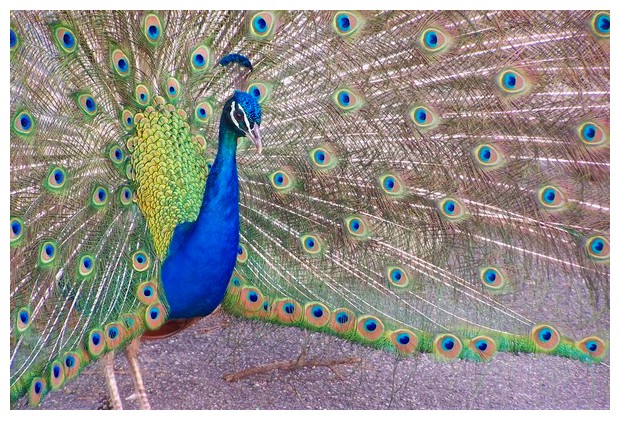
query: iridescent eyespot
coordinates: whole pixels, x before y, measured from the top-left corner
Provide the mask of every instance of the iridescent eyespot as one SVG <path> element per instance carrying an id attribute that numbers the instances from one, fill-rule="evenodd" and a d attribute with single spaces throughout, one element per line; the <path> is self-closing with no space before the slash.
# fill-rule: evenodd
<path id="1" fill-rule="evenodd" d="M 390 334 L 390 340 L 392 341 L 392 345 L 402 354 L 409 354 L 415 351 L 417 347 L 418 343 L 418 337 L 410 330 L 401 329 L 395 331 Z"/>
<path id="2" fill-rule="evenodd" d="M 193 50 L 190 56 L 190 62 L 192 70 L 195 73 L 203 72 L 207 69 L 210 63 L 210 52 L 208 46 L 202 45 Z"/>
<path id="3" fill-rule="evenodd" d="M 237 256 L 237 262 L 241 263 L 245 263 L 247 261 L 248 255 L 245 247 L 242 243 L 238 245 Z"/>
<path id="4" fill-rule="evenodd" d="M 152 305 L 145 310 L 145 319 L 146 325 L 149 330 L 155 330 L 163 325 L 165 321 L 166 313 L 164 308 L 161 303 L 157 303 Z"/>
<path id="5" fill-rule="evenodd" d="M 311 325 L 315 327 L 322 327 L 328 323 L 330 317 L 330 313 L 326 306 L 321 303 L 317 302 L 310 302 L 305 305 L 305 320 Z"/>
<path id="6" fill-rule="evenodd" d="M 443 199 L 438 202 L 438 207 L 441 215 L 445 218 L 451 221 L 455 221 L 463 219 L 466 213 L 464 208 L 462 204 L 455 198 L 448 197 Z"/>
<path id="7" fill-rule="evenodd" d="M 443 51 L 448 47 L 449 43 L 449 38 L 447 37 L 445 32 L 437 28 L 429 28 L 422 32 L 419 39 L 419 43 L 422 48 L 429 53 L 435 54 L 439 53 Z"/>
<path id="8" fill-rule="evenodd" d="M 595 336 L 590 336 L 583 339 L 577 343 L 577 347 L 582 351 L 587 354 L 593 357 L 598 358 L 602 357 L 605 353 L 606 349 L 606 345 L 603 340 Z"/>
<path id="9" fill-rule="evenodd" d="M 18 244 L 23 237 L 24 229 L 23 221 L 19 218 L 13 217 L 10 221 L 10 242 L 12 246 Z"/>
<path id="10" fill-rule="evenodd" d="M 150 102 L 150 92 L 148 88 L 144 85 L 140 84 L 136 86 L 134 94 L 137 102 L 139 104 L 142 106 L 147 106 Z"/>
<path id="11" fill-rule="evenodd" d="M 247 88 L 246 92 L 256 98 L 260 104 L 264 103 L 270 95 L 272 90 L 272 86 L 266 83 L 260 82 L 252 82 Z"/>
<path id="12" fill-rule="evenodd" d="M 56 43 L 60 49 L 62 53 L 66 54 L 75 52 L 77 46 L 77 42 L 74 34 L 72 30 L 64 26 L 56 26 L 54 29 L 54 36 Z"/>
<path id="13" fill-rule="evenodd" d="M 16 317 L 16 324 L 17 330 L 21 333 L 25 331 L 30 325 L 31 319 L 31 315 L 29 307 L 23 307 L 18 310 Z"/>
<path id="14" fill-rule="evenodd" d="M 55 359 L 51 364 L 49 372 L 49 376 L 50 386 L 52 390 L 56 390 L 60 388 L 64 382 L 65 378 L 64 368 L 61 362 Z"/>
<path id="15" fill-rule="evenodd" d="M 309 254 L 314 255 L 321 253 L 322 249 L 322 245 L 320 241 L 317 236 L 309 234 L 305 234 L 300 237 L 300 240 L 303 250 Z"/>
<path id="16" fill-rule="evenodd" d="M 287 299 L 283 299 L 275 303 L 275 314 L 280 322 L 287 323 L 291 323 L 299 320 L 302 314 L 302 309 L 298 302 L 292 299 L 288 298 Z"/>
<path id="17" fill-rule="evenodd" d="M 387 194 L 391 196 L 398 197 L 402 196 L 405 192 L 405 188 L 400 181 L 395 175 L 391 174 L 386 174 L 379 177 L 379 184 L 382 190 Z"/>
<path id="18" fill-rule="evenodd" d="M 357 239 L 363 240 L 369 238 L 370 234 L 370 230 L 367 225 L 367 224 L 361 217 L 355 216 L 349 216 L 344 219 L 344 224 L 346 228 L 347 233 L 353 237 Z"/>
<path id="19" fill-rule="evenodd" d="M 23 136 L 27 136 L 31 134 L 34 129 L 34 122 L 33 118 L 29 112 L 25 111 L 21 111 L 14 116 L 13 125 L 12 129 L 18 134 Z"/>
<path id="20" fill-rule="evenodd" d="M 494 290 L 499 290 L 503 289 L 506 285 L 506 278 L 502 272 L 499 268 L 488 266 L 490 267 L 484 267 L 480 269 L 480 278 L 484 286 Z"/>
<path id="21" fill-rule="evenodd" d="M 65 188 L 67 181 L 66 182 L 67 175 L 65 169 L 61 167 L 52 167 L 50 170 L 44 185 L 46 189 L 53 192 L 61 190 Z"/>
<path id="22" fill-rule="evenodd" d="M 134 114 L 130 111 L 128 109 L 124 109 L 121 114 L 121 123 L 124 129 L 128 131 L 129 131 L 133 129 L 135 125 L 134 120 Z"/>
<path id="23" fill-rule="evenodd" d="M 392 286 L 400 288 L 406 288 L 409 284 L 409 278 L 405 270 L 399 267 L 393 266 L 387 267 L 387 277 L 388 281 Z"/>
<path id="24" fill-rule="evenodd" d="M 434 349 L 440 358 L 449 360 L 453 360 L 457 358 L 460 354 L 462 350 L 462 343 L 457 337 L 449 334 L 438 335 L 434 342 Z"/>
<path id="25" fill-rule="evenodd" d="M 212 158 L 207 158 L 206 160 L 207 174 L 210 173 L 211 170 L 214 162 L 214 159 Z"/>
<path id="26" fill-rule="evenodd" d="M 130 65 L 128 57 L 119 49 L 114 49 L 111 55 L 113 69 L 114 69 L 116 73 L 123 77 L 129 76 L 130 70 Z"/>
<path id="27" fill-rule="evenodd" d="M 527 82 L 523 75 L 519 72 L 513 69 L 506 69 L 499 74 L 498 79 L 498 84 L 501 90 L 511 95 L 516 95 L 524 93 L 528 88 Z"/>
<path id="28" fill-rule="evenodd" d="M 546 325 L 538 325 L 533 328 L 531 337 L 537 346 L 542 349 L 548 351 L 553 349 L 559 344 L 560 340 L 560 335 L 555 329 L 550 326 Z"/>
<path id="29" fill-rule="evenodd" d="M 243 287 L 240 293 L 240 299 L 241 303 L 246 311 L 250 312 L 254 312 L 259 311 L 262 307 L 264 301 L 261 291 L 254 287 Z"/>
<path id="30" fill-rule="evenodd" d="M 333 310 L 331 314 L 329 322 L 329 326 L 335 331 L 339 333 L 343 333 L 348 332 L 356 328 L 356 318 L 355 313 L 348 309 L 344 308 L 339 308 Z"/>
<path id="31" fill-rule="evenodd" d="M 602 38 L 609 38 L 610 34 L 610 17 L 609 13 L 605 12 L 597 12 L 593 17 L 591 23 L 592 29 L 596 35 Z"/>
<path id="32" fill-rule="evenodd" d="M 194 114 L 196 121 L 201 124 L 205 124 L 209 122 L 213 115 L 213 108 L 210 103 L 205 101 L 198 104 L 195 109 Z"/>
<path id="33" fill-rule="evenodd" d="M 31 407 L 36 407 L 40 402 L 46 390 L 46 385 L 44 379 L 40 377 L 36 377 L 31 381 L 29 390 L 28 395 L 28 405 Z"/>
<path id="34" fill-rule="evenodd" d="M 20 40 L 17 34 L 13 28 L 11 26 L 10 31 L 10 48 L 11 52 L 15 51 L 16 49 L 19 45 Z"/>
<path id="35" fill-rule="evenodd" d="M 280 191 L 284 191 L 288 190 L 293 186 L 293 182 L 290 177 L 288 173 L 282 170 L 277 170 L 270 174 L 269 177 L 271 183 L 276 190 Z"/>
<path id="36" fill-rule="evenodd" d="M 143 32 L 148 42 L 153 44 L 157 44 L 162 41 L 163 35 L 163 27 L 160 19 L 157 15 L 153 14 L 147 14 L 143 19 Z"/>
<path id="37" fill-rule="evenodd" d="M 610 244 L 607 238 L 602 236 L 596 235 L 589 237 L 586 241 L 586 250 L 588 255 L 592 260 L 600 262 L 607 261 L 609 260 L 610 252 Z"/>
<path id="38" fill-rule="evenodd" d="M 92 95 L 86 93 L 78 95 L 77 102 L 80 108 L 87 116 L 92 117 L 97 113 L 97 105 Z"/>
<path id="39" fill-rule="evenodd" d="M 113 164 L 118 165 L 116 166 L 121 166 L 125 160 L 125 155 L 123 151 L 119 145 L 115 144 L 114 144 L 109 148 L 108 153 L 108 155 Z"/>
<path id="40" fill-rule="evenodd" d="M 96 208 L 100 208 L 106 205 L 108 201 L 108 191 L 105 187 L 101 186 L 96 186 L 93 191 L 91 198 L 92 205 Z"/>
<path id="41" fill-rule="evenodd" d="M 363 103 L 362 98 L 350 89 L 346 88 L 337 90 L 333 95 L 332 98 L 336 106 L 344 112 L 351 112 L 356 110 L 362 107 Z"/>
<path id="42" fill-rule="evenodd" d="M 331 169 L 337 165 L 338 160 L 330 148 L 320 146 L 315 148 L 314 148 L 309 151 L 309 157 L 314 167 L 320 170 L 327 170 Z"/>
<path id="43" fill-rule="evenodd" d="M 419 105 L 411 109 L 409 114 L 411 119 L 416 126 L 422 131 L 429 130 L 435 128 L 439 123 L 439 117 L 435 115 L 433 111 L 427 106 Z"/>
<path id="44" fill-rule="evenodd" d="M 45 241 L 40 245 L 39 252 L 39 266 L 47 266 L 51 264 L 55 260 L 57 253 L 57 246 L 55 242 L 51 241 Z"/>
<path id="45" fill-rule="evenodd" d="M 488 360 L 496 353 L 497 347 L 495 341 L 491 338 L 487 336 L 479 336 L 472 339 L 469 344 L 472 350 L 477 353 L 478 356 L 484 360 Z"/>
<path id="46" fill-rule="evenodd" d="M 544 209 L 553 211 L 563 209 L 567 206 L 567 199 L 565 193 L 559 188 L 554 186 L 548 185 L 549 186 L 544 186 L 539 189 L 537 194 L 538 202 Z"/>
<path id="47" fill-rule="evenodd" d="M 274 13 L 268 11 L 264 11 L 255 14 L 250 21 L 250 34 L 255 38 L 263 39 L 268 37 L 272 35 L 276 20 L 276 17 Z"/>
<path id="48" fill-rule="evenodd" d="M 95 262 L 93 255 L 84 255 L 80 257 L 78 265 L 78 275 L 81 277 L 86 277 L 92 274 L 94 270 Z"/>
<path id="49" fill-rule="evenodd" d="M 381 320 L 373 316 L 363 316 L 358 319 L 357 326 L 357 333 L 363 338 L 367 340 L 374 341 L 381 337 L 384 331 L 384 325 Z"/>
<path id="50" fill-rule="evenodd" d="M 588 147 L 594 147 L 601 146 L 609 142 L 609 136 L 607 130 L 601 125 L 597 123 L 591 121 L 587 121 L 582 123 L 578 127 L 578 135 L 582 142 Z"/>
<path id="51" fill-rule="evenodd" d="M 473 153 L 473 157 L 475 162 L 482 168 L 489 171 L 502 166 L 505 162 L 503 155 L 497 148 L 492 145 L 488 144 L 480 144 L 474 148 Z"/>
<path id="52" fill-rule="evenodd" d="M 150 267 L 150 259 L 148 255 L 143 250 L 139 250 L 134 252 L 132 256 L 132 263 L 133 269 L 139 272 L 142 272 L 146 270 Z"/>
<path id="53" fill-rule="evenodd" d="M 167 80 L 165 89 L 168 96 L 170 100 L 175 100 L 179 97 L 181 88 L 180 89 L 180 84 L 178 80 L 176 78 L 172 77 Z"/>
<path id="54" fill-rule="evenodd" d="M 127 186 L 124 186 L 119 189 L 118 193 L 120 201 L 123 206 L 127 206 L 131 204 L 133 201 L 133 192 L 131 188 Z"/>
<path id="55" fill-rule="evenodd" d="M 152 304 L 156 302 L 158 298 L 157 289 L 156 285 L 151 281 L 147 281 L 138 285 L 137 290 L 137 296 L 141 303 L 148 305 Z"/>
<path id="56" fill-rule="evenodd" d="M 349 12 L 342 11 L 335 14 L 332 23 L 333 27 L 338 34 L 342 36 L 352 36 L 360 30 L 363 23 L 363 19 L 359 16 L 353 13 Z"/>

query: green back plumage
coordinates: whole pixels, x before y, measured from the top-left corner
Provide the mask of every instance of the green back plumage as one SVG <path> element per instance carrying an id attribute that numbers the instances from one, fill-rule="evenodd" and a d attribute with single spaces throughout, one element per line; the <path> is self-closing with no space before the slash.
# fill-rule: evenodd
<path id="1" fill-rule="evenodd" d="M 431 352 L 443 359 L 487 360 L 497 351 L 550 353 L 591 362 L 604 358 L 609 327 L 609 43 L 602 12 L 464 12 L 446 13 L 376 12 L 173 12 L 143 13 L 78 11 L 69 13 L 15 12 L 10 21 L 18 39 L 11 53 L 11 354 L 11 393 L 14 400 L 30 389 L 31 401 L 39 377 L 47 390 L 63 384 L 53 374 L 59 362 L 66 380 L 78 373 L 63 360 L 72 353 L 82 366 L 105 351 L 116 349 L 144 329 L 164 322 L 166 301 L 157 279 L 173 226 L 195 217 L 207 169 L 215 154 L 218 126 L 212 119 L 230 92 L 232 78 L 214 63 L 229 51 L 247 54 L 255 65 L 242 88 L 257 96 L 263 110 L 263 156 L 241 140 L 238 150 L 241 214 L 240 251 L 224 306 L 226 310 L 251 318 L 315 329 L 404 354 Z M 147 110 L 168 104 L 182 116 L 183 141 L 196 152 L 180 164 L 176 187 L 140 179 L 134 150 L 166 144 L 167 135 L 156 142 L 138 141 L 130 117 L 144 122 Z M 92 330 L 101 330 L 106 347 L 92 346 Z M 149 165 L 166 172 L 165 150 Z M 62 46 L 66 30 L 72 31 L 76 46 Z M 19 327 L 22 309 L 29 315 L 26 327 Z M 120 342 L 110 338 L 109 328 L 120 330 Z M 87 108 L 88 95 L 97 103 L 95 114 Z M 154 223 L 149 210 L 169 217 Z M 155 289 L 155 298 L 142 295 L 145 286 Z M 154 322 L 148 319 L 153 308 L 161 311 Z M 151 24 L 160 29 L 155 37 L 148 36 Z M 53 259 L 46 254 L 46 245 L 53 246 Z"/>

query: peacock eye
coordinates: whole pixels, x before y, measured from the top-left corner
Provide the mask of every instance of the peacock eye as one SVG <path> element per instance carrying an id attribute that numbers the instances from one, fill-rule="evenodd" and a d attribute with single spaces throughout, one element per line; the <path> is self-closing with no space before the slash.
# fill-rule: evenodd
<path id="1" fill-rule="evenodd" d="M 239 111 L 235 111 L 234 114 L 234 118 L 239 122 L 243 120 L 243 113 Z"/>

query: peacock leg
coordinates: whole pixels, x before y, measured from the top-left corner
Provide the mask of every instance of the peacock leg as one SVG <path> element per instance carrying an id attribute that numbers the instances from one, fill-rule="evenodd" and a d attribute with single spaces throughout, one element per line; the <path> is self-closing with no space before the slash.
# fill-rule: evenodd
<path id="1" fill-rule="evenodd" d="M 102 363 L 106 381 L 107 382 L 109 398 L 113 409 L 117 410 L 121 410 L 123 409 L 115 377 L 114 368 L 114 351 L 104 355 L 102 359 Z"/>
<path id="2" fill-rule="evenodd" d="M 147 396 L 140 370 L 138 361 L 138 357 L 140 338 L 136 338 L 129 344 L 125 350 L 125 353 L 129 363 L 130 369 L 134 383 L 135 391 L 139 401 L 141 409 L 146 410 L 151 409 Z"/>

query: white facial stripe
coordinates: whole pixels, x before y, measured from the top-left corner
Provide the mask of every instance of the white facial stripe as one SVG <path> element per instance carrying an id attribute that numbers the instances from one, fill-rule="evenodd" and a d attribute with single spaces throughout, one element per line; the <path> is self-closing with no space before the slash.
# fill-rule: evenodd
<path id="1" fill-rule="evenodd" d="M 236 102 L 233 101 L 231 105 L 231 107 L 229 115 L 232 121 L 233 121 L 237 128 L 241 128 L 239 126 L 239 124 L 235 118 L 233 113 L 234 113 L 236 106 Z"/>
<path id="2" fill-rule="evenodd" d="M 246 125 L 248 132 L 251 129 L 248 121 L 247 116 L 242 106 L 240 104 L 239 107 L 243 113 L 244 117 L 244 121 Z"/>

